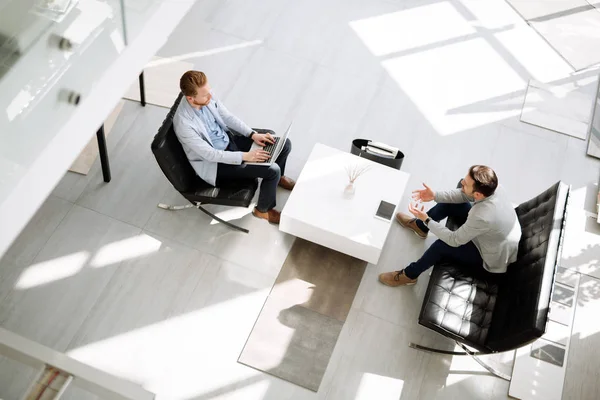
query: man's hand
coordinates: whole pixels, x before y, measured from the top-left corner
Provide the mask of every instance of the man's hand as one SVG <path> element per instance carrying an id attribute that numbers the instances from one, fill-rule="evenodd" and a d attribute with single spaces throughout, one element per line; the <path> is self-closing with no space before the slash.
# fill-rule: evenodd
<path id="1" fill-rule="evenodd" d="M 435 196 L 435 194 L 433 190 L 428 186 L 424 183 L 423 184 L 423 185 L 425 189 L 420 190 L 416 190 L 412 192 L 412 196 L 413 200 L 423 202 L 428 202 L 434 200 Z"/>
<path id="2" fill-rule="evenodd" d="M 261 146 L 265 146 L 268 144 L 273 144 L 276 142 L 275 141 L 271 134 L 267 133 L 264 134 L 256 133 L 252 136 L 252 140 L 256 143 Z"/>
<path id="3" fill-rule="evenodd" d="M 420 208 L 419 209 L 418 204 L 413 205 L 411 202 L 409 205 L 409 210 L 414 216 L 422 221 L 424 221 L 428 218 L 428 214 L 427 213 L 422 210 L 424 210 L 424 206 L 422 204 Z"/>
<path id="4" fill-rule="evenodd" d="M 259 149 L 258 149 L 253 150 L 248 152 L 244 152 L 242 156 L 243 161 L 250 162 L 263 162 L 267 161 L 270 157 L 269 153 L 263 150 Z"/>

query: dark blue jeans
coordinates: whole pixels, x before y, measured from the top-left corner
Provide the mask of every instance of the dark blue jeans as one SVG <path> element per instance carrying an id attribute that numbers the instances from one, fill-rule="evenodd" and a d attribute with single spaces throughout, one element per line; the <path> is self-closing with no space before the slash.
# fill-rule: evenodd
<path id="1" fill-rule="evenodd" d="M 429 247 L 418 261 L 412 263 L 404 269 L 406 276 L 412 279 L 416 279 L 420 274 L 442 260 L 446 260 L 454 262 L 460 265 L 479 272 L 486 272 L 483 268 L 483 261 L 479 252 L 475 245 L 471 242 L 458 247 L 452 247 L 438 239 Z M 456 204 L 444 203 L 439 203 L 427 212 L 431 219 L 438 222 L 450 216 L 459 225 L 463 225 L 466 220 L 471 207 L 470 203 L 460 203 Z M 429 230 L 422 221 L 417 220 L 417 224 L 423 231 L 428 232 Z"/>
<path id="2" fill-rule="evenodd" d="M 224 180 L 230 179 L 251 178 L 262 178 L 262 181 L 256 208 L 261 212 L 266 212 L 276 206 L 276 189 L 280 179 L 284 175 L 287 158 L 291 151 L 291 141 L 287 139 L 279 156 L 271 166 L 245 165 L 247 164 L 235 165 L 219 163 L 217 170 L 217 185 Z M 253 140 L 246 137 L 237 135 L 230 135 L 230 143 L 226 150 L 231 151 L 238 151 L 247 152 L 251 147 Z M 273 131 L 261 130 L 260 133 L 266 133 L 275 134 Z"/>

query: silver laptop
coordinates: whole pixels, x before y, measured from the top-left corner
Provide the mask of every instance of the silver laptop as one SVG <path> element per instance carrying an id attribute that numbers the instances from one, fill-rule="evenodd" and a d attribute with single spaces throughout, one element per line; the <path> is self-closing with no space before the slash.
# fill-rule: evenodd
<path id="1" fill-rule="evenodd" d="M 254 142 L 249 150 L 261 149 L 268 152 L 271 157 L 267 161 L 259 162 L 244 162 L 244 164 L 250 165 L 254 165 L 269 166 L 274 163 L 277 158 L 280 154 L 282 150 L 286 140 L 290 133 L 293 122 L 291 122 L 285 132 L 283 136 L 277 136 L 273 135 L 275 142 L 274 144 L 268 144 L 263 147 Z"/>

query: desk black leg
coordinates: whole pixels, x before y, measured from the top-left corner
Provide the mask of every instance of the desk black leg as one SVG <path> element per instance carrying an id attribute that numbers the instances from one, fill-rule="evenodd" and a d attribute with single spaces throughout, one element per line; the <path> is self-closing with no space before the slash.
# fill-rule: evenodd
<path id="1" fill-rule="evenodd" d="M 144 74 L 144 72 L 142 71 L 139 76 L 140 97 L 140 99 L 141 105 L 145 107 L 146 103 L 145 96 Z"/>
<path id="2" fill-rule="evenodd" d="M 111 181 L 111 174 L 108 156 L 104 128 L 104 124 L 97 130 L 97 139 L 102 170 L 104 181 L 107 183 Z"/>

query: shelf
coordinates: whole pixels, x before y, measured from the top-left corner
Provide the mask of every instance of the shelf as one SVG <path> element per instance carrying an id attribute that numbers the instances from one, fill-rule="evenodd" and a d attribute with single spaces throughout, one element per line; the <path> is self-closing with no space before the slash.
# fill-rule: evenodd
<path id="1" fill-rule="evenodd" d="M 36 65 L 39 60 L 48 60 L 48 56 L 54 54 L 55 49 L 48 50 L 47 42 L 40 40 L 29 47 L 29 52 L 22 55 L 0 81 L 0 106 L 3 111 L 0 115 L 0 257 L 46 198 L 147 63 L 165 43 L 168 37 L 196 0 L 157 1 L 143 14 L 138 15 L 136 33 L 124 47 L 118 21 L 113 18 L 106 18 L 91 31 L 84 43 L 68 55 L 62 55 L 59 62 Z M 92 0 L 80 0 L 73 11 L 77 17 L 86 14 L 81 10 L 90 4 L 109 3 Z M 71 25 L 66 17 L 61 23 L 52 25 L 53 29 L 45 31 L 42 37 L 47 37 Z M 65 95 L 69 90 L 81 94 L 81 102 L 76 106 L 65 101 Z"/>

